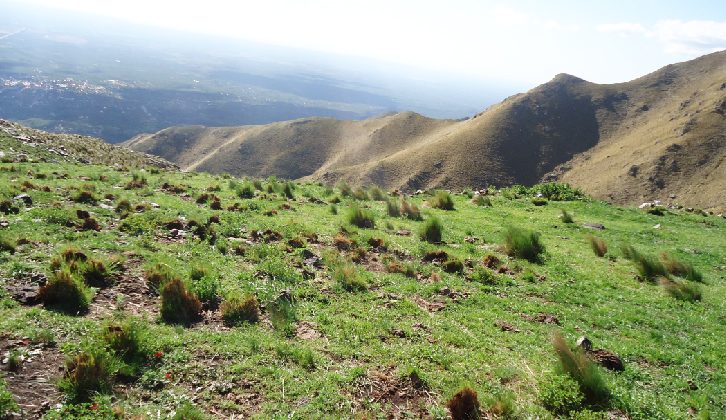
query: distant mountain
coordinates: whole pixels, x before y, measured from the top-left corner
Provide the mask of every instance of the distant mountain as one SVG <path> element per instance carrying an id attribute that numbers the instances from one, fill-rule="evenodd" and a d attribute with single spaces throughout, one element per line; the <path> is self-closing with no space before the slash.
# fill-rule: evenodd
<path id="1" fill-rule="evenodd" d="M 524 94 L 515 95 L 467 120 L 435 120 L 413 113 L 402 113 L 358 121 L 344 121 L 326 118 L 303 119 L 258 126 L 211 128 L 198 126 L 169 128 L 154 134 L 138 136 L 124 143 L 127 147 L 167 158 L 187 169 L 255 176 L 273 175 L 295 179 L 302 178 L 332 182 L 342 178 L 354 184 L 374 184 L 407 190 L 436 187 L 459 188 L 470 186 L 532 184 L 546 179 L 572 183 L 597 197 L 620 203 L 657 199 L 705 207 L 724 206 L 726 185 L 726 52 L 721 52 L 667 67 L 627 83 L 599 85 L 563 73 Z"/>

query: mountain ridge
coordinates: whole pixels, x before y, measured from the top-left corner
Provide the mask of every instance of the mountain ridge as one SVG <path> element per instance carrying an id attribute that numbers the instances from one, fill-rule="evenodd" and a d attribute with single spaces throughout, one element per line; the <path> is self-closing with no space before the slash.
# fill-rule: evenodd
<path id="1" fill-rule="evenodd" d="M 337 120 L 330 118 L 308 118 L 256 126 L 226 127 L 171 127 L 154 134 L 137 136 L 123 144 L 129 148 L 164 157 L 179 164 L 182 168 L 237 175 L 266 176 L 334 182 L 341 179 L 353 184 L 377 184 L 390 189 L 413 190 L 431 188 L 454 188 L 534 184 L 546 179 L 571 183 L 596 197 L 621 204 L 657 199 L 708 208 L 725 206 L 721 192 L 726 190 L 726 169 L 724 165 L 726 121 L 726 52 L 722 51 L 682 63 L 672 64 L 631 81 L 613 84 L 596 84 L 562 72 L 546 83 L 510 97 L 465 120 L 438 120 L 407 112 L 357 121 Z"/>

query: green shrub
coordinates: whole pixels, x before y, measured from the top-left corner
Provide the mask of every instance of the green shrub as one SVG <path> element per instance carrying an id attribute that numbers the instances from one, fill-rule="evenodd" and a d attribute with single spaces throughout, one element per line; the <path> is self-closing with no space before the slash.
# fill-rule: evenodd
<path id="1" fill-rule="evenodd" d="M 399 201 L 396 199 L 391 198 L 386 201 L 386 203 L 387 213 L 389 217 L 400 217 L 401 215 L 401 210 Z"/>
<path id="2" fill-rule="evenodd" d="M 371 229 L 375 227 L 375 222 L 373 213 L 354 204 L 350 209 L 348 213 L 348 220 L 351 224 L 356 226 L 360 228 L 369 228 Z"/>
<path id="3" fill-rule="evenodd" d="M 452 396 L 447 402 L 447 407 L 451 416 L 452 420 L 474 420 L 479 419 L 481 415 L 477 392 L 467 387 L 462 389 Z"/>
<path id="4" fill-rule="evenodd" d="M 251 323 L 255 323 L 259 321 L 260 317 L 260 307 L 257 298 L 253 296 L 239 297 L 234 296 L 221 303 L 220 309 L 224 323 L 228 326 L 237 326 L 246 322 Z"/>
<path id="5" fill-rule="evenodd" d="M 700 287 L 696 284 L 679 281 L 674 281 L 662 278 L 661 283 L 668 295 L 678 300 L 689 302 L 694 302 L 702 300 L 702 292 Z"/>
<path id="6" fill-rule="evenodd" d="M 582 350 L 578 348 L 575 352 L 572 351 L 565 340 L 560 334 L 555 334 L 553 341 L 554 348 L 559 361 L 558 370 L 562 373 L 569 375 L 578 385 L 584 397 L 584 401 L 591 405 L 597 405 L 604 406 L 609 400 L 611 395 L 604 380 L 595 364 L 589 360 Z"/>
<path id="7" fill-rule="evenodd" d="M 39 299 L 45 307 L 72 315 L 83 314 L 88 311 L 90 299 L 90 293 L 85 286 L 75 279 L 69 271 L 65 270 L 60 270 L 52 273 L 47 283 L 39 289 Z"/>
<path id="8" fill-rule="evenodd" d="M 702 274 L 695 269 L 692 264 L 685 262 L 679 260 L 667 253 L 663 253 L 661 256 L 661 261 L 668 272 L 674 275 L 685 278 L 690 281 L 703 282 Z"/>
<path id="9" fill-rule="evenodd" d="M 555 201 L 568 201 L 579 200 L 585 198 L 585 194 L 580 190 L 572 187 L 568 184 L 552 183 L 543 183 L 529 188 L 528 193 L 532 195 L 540 194 L 548 200 Z"/>
<path id="10" fill-rule="evenodd" d="M 344 290 L 351 292 L 362 291 L 367 289 L 367 281 L 357 268 L 353 264 L 345 263 L 338 263 L 333 269 L 332 274 L 332 278 L 335 283 Z"/>
<path id="11" fill-rule="evenodd" d="M 442 190 L 440 190 L 435 192 L 434 196 L 429 200 L 429 205 L 434 208 L 445 210 L 454 210 L 454 201 L 449 192 Z"/>
<path id="12" fill-rule="evenodd" d="M 554 414 L 565 416 L 574 411 L 580 410 L 584 401 L 584 396 L 580 390 L 579 384 L 569 376 L 563 375 L 550 375 L 547 379 L 540 384 L 540 389 L 539 398 L 543 406 Z"/>
<path id="13" fill-rule="evenodd" d="M 561 209 L 561 213 L 560 217 L 563 223 L 570 224 L 574 223 L 574 220 L 572 214 L 571 214 L 564 209 Z"/>
<path id="14" fill-rule="evenodd" d="M 60 388 L 68 395 L 71 400 L 84 402 L 88 401 L 98 393 L 107 393 L 111 391 L 112 387 L 112 373 L 110 370 L 110 361 L 108 356 L 102 351 L 96 349 L 94 350 L 87 350 L 67 360 L 65 370 L 64 376 L 60 383 Z"/>
<path id="15" fill-rule="evenodd" d="M 533 205 L 538 206 L 544 206 L 548 204 L 548 200 L 546 198 L 542 197 L 536 197 L 531 200 L 531 201 Z"/>
<path id="16" fill-rule="evenodd" d="M 527 260 L 531 262 L 537 262 L 541 260 L 542 255 L 545 251 L 545 247 L 540 241 L 540 235 L 536 232 L 528 231 L 520 228 L 510 227 L 505 234 L 505 253 L 510 256 Z"/>
<path id="17" fill-rule="evenodd" d="M 419 233 L 420 239 L 430 243 L 436 244 L 441 243 L 442 239 L 443 226 L 440 220 L 436 217 L 432 217 L 426 220 Z"/>
<path id="18" fill-rule="evenodd" d="M 202 303 L 205 308 L 214 309 L 219 305 L 220 299 L 220 293 L 221 285 L 219 279 L 215 276 L 208 274 L 206 274 L 200 278 L 196 279 L 192 275 L 192 280 L 190 288 L 195 295 Z"/>
<path id="19" fill-rule="evenodd" d="M 478 206 L 488 207 L 492 207 L 492 204 L 490 198 L 482 195 L 478 194 L 473 196 L 472 203 Z"/>
<path id="20" fill-rule="evenodd" d="M 164 322 L 171 324 L 189 325 L 199 319 L 201 314 L 202 306 L 200 301 L 194 294 L 189 292 L 184 284 L 181 280 L 175 278 L 166 282 L 161 291 L 161 317 Z"/>

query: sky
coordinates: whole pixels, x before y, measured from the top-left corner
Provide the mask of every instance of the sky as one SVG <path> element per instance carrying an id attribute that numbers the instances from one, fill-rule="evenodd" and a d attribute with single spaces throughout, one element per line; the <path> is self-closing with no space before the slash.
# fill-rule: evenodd
<path id="1" fill-rule="evenodd" d="M 608 83 L 627 81 L 674 62 L 684 61 L 714 51 L 726 49 L 726 7 L 722 0 L 706 1 L 630 0 L 587 1 L 577 0 L 522 1 L 452 0 L 440 1 L 418 0 L 269 0 L 260 1 L 182 0 L 22 0 L 24 4 L 34 4 L 45 9 L 60 8 L 108 16 L 135 23 L 329 53 L 341 54 L 406 65 L 450 75 L 528 85 L 543 83 L 559 73 L 569 73 L 593 82 Z"/>

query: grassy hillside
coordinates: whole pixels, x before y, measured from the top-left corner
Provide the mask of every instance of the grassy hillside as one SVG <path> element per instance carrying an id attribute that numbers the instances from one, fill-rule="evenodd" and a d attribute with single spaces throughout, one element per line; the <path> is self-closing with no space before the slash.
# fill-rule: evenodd
<path id="1" fill-rule="evenodd" d="M 28 146 L 25 159 L 8 152 L 0 166 L 0 350 L 4 359 L 0 383 L 0 412 L 22 412 L 22 417 L 160 418 L 281 417 L 324 418 L 419 417 L 444 418 L 473 401 L 469 388 L 477 393 L 482 417 L 674 418 L 726 416 L 726 387 L 724 346 L 726 219 L 705 214 L 658 208 L 649 211 L 617 207 L 581 195 L 578 191 L 556 185 L 488 191 L 486 195 L 433 193 L 398 198 L 374 189 L 329 188 L 315 183 L 284 183 L 273 178 L 256 181 L 171 170 L 76 163 L 75 159 L 42 162 L 43 148 Z M 17 150 L 18 140 L 0 133 L 0 151 Z M 574 349 L 579 336 L 589 337 L 594 351 Z M 604 369 L 595 359 L 615 369 L 621 360 L 623 371 Z"/>
<path id="2" fill-rule="evenodd" d="M 696 207 L 717 208 L 725 206 L 722 193 L 726 188 L 725 146 L 726 118 L 726 51 L 669 66 L 631 82 L 602 86 L 563 74 L 523 94 L 516 95 L 465 121 L 433 120 L 410 112 L 354 122 L 317 118 L 276 123 L 268 125 L 219 128 L 173 127 L 155 134 L 138 136 L 125 144 L 132 149 L 162 156 L 186 168 L 211 172 L 265 177 L 269 175 L 333 183 L 341 179 L 360 185 L 374 184 L 410 191 L 435 187 L 454 188 L 534 184 L 543 180 L 563 180 L 582 188 L 596 197 L 617 203 L 639 203 L 654 199 Z"/>

